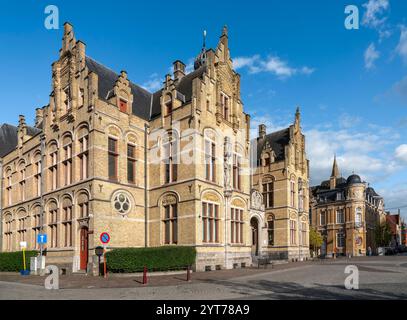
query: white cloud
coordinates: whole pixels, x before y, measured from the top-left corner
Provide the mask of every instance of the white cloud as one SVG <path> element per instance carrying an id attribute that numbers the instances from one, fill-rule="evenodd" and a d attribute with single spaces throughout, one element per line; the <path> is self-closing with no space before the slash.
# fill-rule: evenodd
<path id="1" fill-rule="evenodd" d="M 287 78 L 299 74 L 309 75 L 313 73 L 316 69 L 305 66 L 299 68 L 295 68 L 288 65 L 288 63 L 277 56 L 269 56 L 265 59 L 262 59 L 260 55 L 257 54 L 250 57 L 238 57 L 234 59 L 233 63 L 236 70 L 244 68 L 247 68 L 250 73 L 268 72 L 273 74 L 280 78 Z"/>
<path id="2" fill-rule="evenodd" d="M 388 149 L 392 150 L 394 142 L 400 137 L 395 129 L 373 125 L 364 125 L 363 128 L 356 125 L 364 120 L 358 117 L 354 117 L 344 113 L 332 122 L 337 124 L 334 127 L 332 124 L 315 126 L 311 129 L 305 130 L 307 155 L 310 161 L 310 169 L 311 185 L 315 185 L 321 183 L 321 181 L 329 179 L 332 167 L 333 157 L 336 153 L 341 173 L 346 179 L 353 171 L 361 176 L 364 180 L 373 184 L 387 180 L 392 174 L 401 171 L 403 167 L 392 151 L 388 153 Z M 267 115 L 263 115 L 259 116 L 253 115 L 251 122 L 252 132 L 251 137 L 257 137 L 257 125 L 263 123 L 267 124 L 267 134 L 287 127 L 292 123 L 292 119 L 287 118 L 277 124 L 271 116 Z"/>
<path id="3" fill-rule="evenodd" d="M 406 163 L 407 165 L 407 144 L 403 144 L 396 148 L 395 153 L 395 157 L 402 162 Z"/>
<path id="4" fill-rule="evenodd" d="M 153 92 L 157 91 L 161 88 L 163 84 L 163 80 L 157 75 L 159 74 L 154 73 L 148 78 L 150 79 L 141 85 L 144 89 L 145 89 L 151 92 Z"/>
<path id="5" fill-rule="evenodd" d="M 365 67 L 365 68 L 369 70 L 375 67 L 374 63 L 380 56 L 379 50 L 378 52 L 376 49 L 374 43 L 371 43 L 364 53 Z"/>
<path id="6" fill-rule="evenodd" d="M 362 6 L 366 9 L 366 11 L 363 17 L 362 24 L 375 29 L 382 27 L 385 22 L 388 18 L 383 16 L 385 12 L 389 9 L 389 1 L 387 0 L 370 0 Z"/>
<path id="7" fill-rule="evenodd" d="M 398 45 L 396 48 L 396 51 L 400 56 L 403 60 L 404 63 L 407 64 L 407 27 L 403 25 L 401 26 L 400 39 Z"/>

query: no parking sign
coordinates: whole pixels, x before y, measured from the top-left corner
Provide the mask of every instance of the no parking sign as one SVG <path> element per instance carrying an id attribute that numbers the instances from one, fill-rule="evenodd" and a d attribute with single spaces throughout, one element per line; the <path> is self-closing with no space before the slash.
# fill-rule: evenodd
<path id="1" fill-rule="evenodd" d="M 100 241 L 104 244 L 106 244 L 110 242 L 110 236 L 107 232 L 103 232 L 100 236 Z"/>

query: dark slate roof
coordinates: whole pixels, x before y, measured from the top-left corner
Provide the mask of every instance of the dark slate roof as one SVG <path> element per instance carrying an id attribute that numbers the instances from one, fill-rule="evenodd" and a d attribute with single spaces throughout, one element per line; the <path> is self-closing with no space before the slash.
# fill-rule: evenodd
<path id="1" fill-rule="evenodd" d="M 162 91 L 162 89 L 154 93 L 151 93 L 130 81 L 130 85 L 133 96 L 133 103 L 132 110 L 133 114 L 145 120 L 150 120 L 160 115 L 161 113 L 160 98 Z M 98 76 L 99 98 L 106 101 L 112 96 L 112 90 L 120 74 L 118 74 L 89 57 L 86 57 L 86 65 L 90 71 L 96 73 Z M 183 96 L 179 96 L 179 98 L 183 98 L 185 104 L 192 100 L 192 84 L 194 79 L 202 76 L 206 70 L 206 66 L 203 66 L 198 69 L 184 76 L 176 85 L 176 90 Z"/>
<path id="2" fill-rule="evenodd" d="M 260 159 L 263 149 L 267 142 L 275 153 L 275 161 L 280 161 L 285 159 L 285 146 L 289 144 L 290 138 L 290 132 L 288 128 L 266 135 L 264 139 L 257 138 L 257 159 Z"/>
<path id="3" fill-rule="evenodd" d="M 202 66 L 196 70 L 184 76 L 175 86 L 177 92 L 181 93 L 185 98 L 184 103 L 189 103 L 192 99 L 192 92 L 193 80 L 197 78 L 203 79 L 201 78 L 206 71 L 206 67 Z M 153 94 L 153 101 L 152 106 L 151 119 L 152 119 L 160 115 L 161 113 L 160 97 L 162 92 L 162 89 Z"/>
<path id="4" fill-rule="evenodd" d="M 3 157 L 15 149 L 17 145 L 18 139 L 18 128 L 14 126 L 7 124 L 3 124 L 0 128 L 0 157 Z M 41 132 L 41 130 L 37 128 L 27 126 L 27 134 L 30 136 L 34 136 Z"/>
<path id="5" fill-rule="evenodd" d="M 373 197 L 380 197 L 380 195 L 376 193 L 377 192 L 373 189 L 375 188 L 369 187 L 366 190 L 366 194 L 369 195 L 371 195 Z"/>
<path id="6" fill-rule="evenodd" d="M 362 183 L 361 179 L 359 175 L 354 174 L 350 176 L 349 176 L 347 180 L 347 184 L 353 184 Z"/>
<path id="7" fill-rule="evenodd" d="M 106 101 L 111 97 L 112 91 L 119 76 L 120 75 L 95 61 L 89 57 L 86 57 L 86 65 L 90 71 L 98 75 L 98 86 L 99 90 L 98 94 L 100 99 Z M 132 110 L 133 114 L 145 120 L 149 120 L 150 116 L 150 111 L 152 95 L 151 93 L 130 81 L 130 85 L 133 96 L 133 101 Z"/>

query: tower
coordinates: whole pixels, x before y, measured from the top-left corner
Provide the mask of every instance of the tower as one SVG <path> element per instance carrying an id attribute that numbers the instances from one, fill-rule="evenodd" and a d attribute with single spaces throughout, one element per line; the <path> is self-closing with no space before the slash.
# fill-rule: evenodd
<path id="1" fill-rule="evenodd" d="M 335 189 L 336 187 L 336 181 L 340 176 L 339 170 L 336 159 L 336 155 L 335 154 L 333 164 L 332 171 L 330 179 L 330 189 Z"/>

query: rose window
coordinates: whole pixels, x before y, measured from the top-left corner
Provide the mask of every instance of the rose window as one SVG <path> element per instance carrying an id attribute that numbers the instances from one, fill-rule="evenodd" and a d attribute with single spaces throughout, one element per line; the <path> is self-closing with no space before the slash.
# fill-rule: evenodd
<path id="1" fill-rule="evenodd" d="M 131 207 L 131 203 L 127 195 L 123 193 L 122 193 L 115 195 L 113 202 L 114 207 L 119 213 L 123 215 L 128 213 L 129 212 Z"/>

